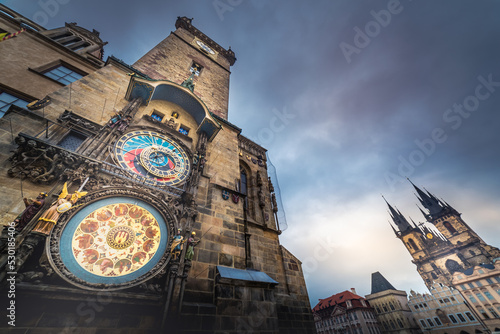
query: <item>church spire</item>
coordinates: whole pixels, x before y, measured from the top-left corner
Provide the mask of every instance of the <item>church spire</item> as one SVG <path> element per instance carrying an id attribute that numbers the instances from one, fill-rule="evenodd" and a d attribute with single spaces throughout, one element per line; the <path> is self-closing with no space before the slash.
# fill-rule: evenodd
<path id="1" fill-rule="evenodd" d="M 396 225 L 398 228 L 400 232 L 404 232 L 413 228 L 411 226 L 409 223 L 406 218 L 402 215 L 400 211 L 392 207 L 383 196 L 382 196 L 387 205 L 388 205 L 391 217 L 393 221 Z"/>
<path id="2" fill-rule="evenodd" d="M 437 215 L 442 212 L 443 206 L 441 202 L 433 195 L 426 191 L 425 192 L 418 187 L 408 178 L 408 180 L 413 186 L 417 192 L 416 196 L 419 200 L 421 204 L 428 212 L 428 214 L 426 214 L 421 210 L 427 220 Z"/>

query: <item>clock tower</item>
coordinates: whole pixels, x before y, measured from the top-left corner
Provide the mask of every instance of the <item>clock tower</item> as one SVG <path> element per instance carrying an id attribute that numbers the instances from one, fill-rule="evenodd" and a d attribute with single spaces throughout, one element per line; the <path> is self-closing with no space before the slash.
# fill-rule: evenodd
<path id="1" fill-rule="evenodd" d="M 427 191 L 423 190 L 411 183 L 417 193 L 417 198 L 424 209 L 420 209 L 427 222 L 433 224 L 438 232 L 429 229 L 422 223 L 418 224 L 410 224 L 400 212 L 387 203 L 392 220 L 398 229 L 393 229 L 396 235 L 403 243 L 413 258 L 412 262 L 417 266 L 417 270 L 429 289 L 435 281 L 452 287 L 452 277 L 453 273 L 462 271 L 480 264 L 492 263 L 494 259 L 500 256 L 498 248 L 486 244 L 463 220 L 460 213 L 447 203 Z"/>
<path id="2" fill-rule="evenodd" d="M 24 107 L 12 104 L 3 117 L 18 133 L 0 138 L 1 145 L 14 153 L 1 155 L 0 166 L 7 166 L 0 177 L 4 192 L 27 198 L 16 202 L 11 199 L 0 204 L 5 229 L 0 242 L 2 250 L 12 246 L 8 237 L 15 238 L 15 259 L 9 262 L 6 254 L 0 260 L 0 282 L 14 274 L 16 282 L 17 330 L 40 332 L 76 332 L 83 327 L 90 332 L 177 333 L 251 332 L 255 333 L 314 332 L 314 325 L 300 261 L 279 242 L 286 222 L 279 220 L 279 195 L 275 191 L 274 175 L 268 172 L 266 149 L 242 135 L 242 129 L 227 121 L 230 67 L 237 61 L 231 48 L 225 49 L 192 25 L 192 19 L 179 17 L 172 33 L 132 65 L 113 57 L 94 63 L 64 46 L 68 39 L 64 32 L 31 31 L 2 43 L 31 69 L 0 83 L 2 89 L 12 82 L 29 82 L 41 89 L 23 92 L 24 96 L 38 96 L 37 101 Z M 1 5 L 0 28 L 7 30 L 29 20 Z M 48 63 L 40 67 L 40 73 L 31 80 L 35 67 L 31 62 L 40 61 L 32 52 L 46 53 Z M 73 73 L 50 90 L 48 84 L 68 72 Z M 54 71 L 49 78 L 43 75 L 47 69 Z"/>

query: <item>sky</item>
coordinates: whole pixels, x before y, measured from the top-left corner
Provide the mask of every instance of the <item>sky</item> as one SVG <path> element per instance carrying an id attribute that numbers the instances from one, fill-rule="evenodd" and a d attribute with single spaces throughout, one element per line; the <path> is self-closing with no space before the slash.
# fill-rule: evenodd
<path id="1" fill-rule="evenodd" d="M 398 290 L 426 292 L 425 286 L 401 241 L 396 238 L 388 222 L 390 218 L 382 195 L 408 218 L 424 223 L 412 186 L 406 179 L 442 198 L 463 214 L 462 218 L 489 244 L 500 247 L 500 156 L 500 43 L 500 1 L 431 0 L 323 0 L 309 1 L 230 0 L 184 1 L 9 0 L 0 2 L 49 29 L 63 26 L 65 22 L 76 22 L 83 27 L 100 31 L 102 39 L 109 42 L 105 49 L 105 57 L 112 55 L 131 64 L 173 31 L 177 16 L 192 17 L 195 26 L 225 48 L 231 46 L 238 60 L 231 69 L 229 121 L 243 129 L 243 134 L 268 149 L 271 162 L 275 166 L 288 227 L 280 237 L 281 243 L 301 260 L 312 306 L 320 299 L 354 287 L 361 296 L 371 293 L 371 273 L 378 271 Z"/>

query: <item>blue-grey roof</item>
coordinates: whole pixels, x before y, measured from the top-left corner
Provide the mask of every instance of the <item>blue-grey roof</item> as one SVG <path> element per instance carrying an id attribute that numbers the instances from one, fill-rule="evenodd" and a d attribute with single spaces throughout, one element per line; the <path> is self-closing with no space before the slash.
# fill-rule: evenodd
<path id="1" fill-rule="evenodd" d="M 221 278 L 233 279 L 234 280 L 239 280 L 255 282 L 271 284 L 280 284 L 274 280 L 269 276 L 265 273 L 260 271 L 248 269 L 244 270 L 221 266 L 217 266 L 217 270 L 219 273 Z"/>
<path id="2" fill-rule="evenodd" d="M 372 273 L 372 287 L 371 294 L 377 293 L 383 291 L 393 289 L 391 290 L 396 290 L 380 273 L 381 272 L 374 272 L 376 273 Z"/>

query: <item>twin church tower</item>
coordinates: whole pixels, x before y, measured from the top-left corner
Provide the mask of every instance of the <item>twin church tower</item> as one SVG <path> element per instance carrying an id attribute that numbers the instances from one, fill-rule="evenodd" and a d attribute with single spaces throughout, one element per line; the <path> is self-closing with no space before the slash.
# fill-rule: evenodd
<path id="1" fill-rule="evenodd" d="M 452 274 L 480 264 L 492 263 L 495 258 L 500 257 L 500 250 L 485 243 L 477 233 L 461 218 L 461 214 L 449 204 L 427 191 L 424 191 L 412 183 L 419 201 L 422 207 L 421 211 L 427 221 L 435 226 L 439 233 L 433 231 L 422 224 L 410 223 L 399 210 L 387 203 L 391 217 L 397 228 L 393 229 L 396 235 L 403 243 L 413 258 L 412 262 L 417 266 L 417 270 L 429 289 L 434 282 L 441 283 L 447 286 L 452 286 Z"/>

